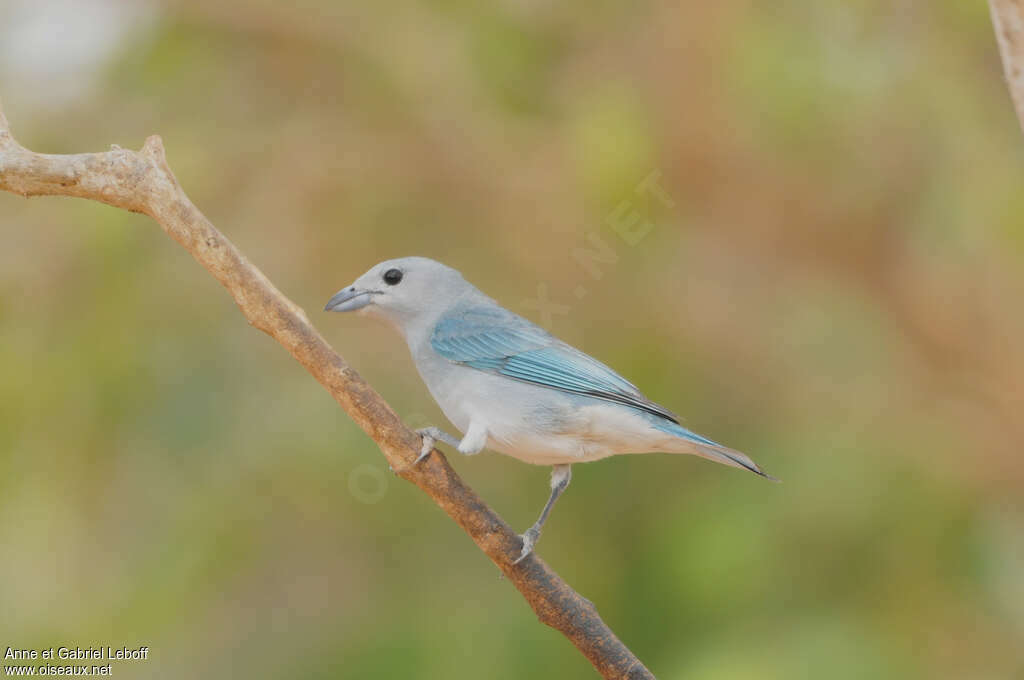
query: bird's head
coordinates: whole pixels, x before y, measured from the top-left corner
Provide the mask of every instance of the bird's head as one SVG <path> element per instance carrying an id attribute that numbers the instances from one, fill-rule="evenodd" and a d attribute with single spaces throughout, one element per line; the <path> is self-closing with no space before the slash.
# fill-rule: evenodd
<path id="1" fill-rule="evenodd" d="M 405 257 L 382 262 L 374 266 L 351 285 L 341 290 L 330 299 L 325 307 L 325 311 L 346 312 L 355 311 L 380 318 L 404 329 L 411 323 L 428 316 L 434 316 L 471 288 L 458 271 L 436 261 L 423 257 Z"/>

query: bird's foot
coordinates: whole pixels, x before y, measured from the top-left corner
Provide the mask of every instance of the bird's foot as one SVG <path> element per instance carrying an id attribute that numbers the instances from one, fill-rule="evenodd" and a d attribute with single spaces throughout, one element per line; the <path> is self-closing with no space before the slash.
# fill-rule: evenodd
<path id="1" fill-rule="evenodd" d="M 532 552 L 534 547 L 540 536 L 540 529 L 535 526 L 531 526 L 525 533 L 520 536 L 523 544 L 521 554 L 517 559 L 513 561 L 513 565 L 519 564 L 522 561 Z"/>
<path id="2" fill-rule="evenodd" d="M 436 443 L 437 439 L 430 431 L 432 430 L 436 430 L 436 428 L 423 428 L 415 431 L 422 437 L 422 444 L 420 452 L 413 465 L 416 465 L 429 456 Z"/>
<path id="3" fill-rule="evenodd" d="M 458 448 L 460 444 L 460 440 L 445 432 L 436 427 L 417 428 L 416 432 L 422 436 L 423 443 L 419 454 L 413 465 L 418 463 L 428 456 L 438 441 L 443 442 L 451 446 Z"/>

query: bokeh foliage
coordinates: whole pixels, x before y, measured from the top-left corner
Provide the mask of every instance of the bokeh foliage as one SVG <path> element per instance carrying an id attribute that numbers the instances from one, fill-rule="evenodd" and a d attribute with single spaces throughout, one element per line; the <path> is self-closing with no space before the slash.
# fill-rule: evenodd
<path id="1" fill-rule="evenodd" d="M 381 258 L 417 253 L 443 260 L 513 309 L 540 321 L 539 290 L 565 308 L 549 316 L 552 330 L 620 370 L 697 430 L 746 451 L 785 482 L 781 486 L 694 459 L 652 455 L 579 466 L 538 551 L 585 596 L 659 677 L 728 680 L 784 678 L 1007 678 L 1024 676 L 1024 327 L 1024 146 L 1005 91 L 984 2 L 625 3 L 362 3 L 181 0 L 155 6 L 154 19 L 130 34 L 89 93 L 58 109 L 20 104 L 17 92 L 2 93 L 20 141 L 40 151 L 71 152 L 140 144 L 147 133 L 162 133 L 172 166 L 197 205 L 321 327 L 343 355 L 413 424 L 443 423 L 397 337 L 358 318 L 318 315 L 325 299 Z M 70 643 L 149 644 L 154 660 L 131 668 L 132 677 L 456 678 L 593 677 L 591 669 L 561 636 L 543 627 L 475 546 L 416 489 L 390 476 L 375 448 L 285 353 L 246 325 L 220 287 L 146 219 L 82 201 L 0 199 L 0 535 L 0 639 L 23 647 Z M 528 526 L 545 498 L 547 471 L 490 454 L 453 463 L 514 526 Z M 654 226 L 635 246 L 614 233 L 608 218 L 625 204 Z M 672 207 L 636 193 L 637 184 L 656 170 Z M 596 265 L 578 251 L 610 248 Z"/>

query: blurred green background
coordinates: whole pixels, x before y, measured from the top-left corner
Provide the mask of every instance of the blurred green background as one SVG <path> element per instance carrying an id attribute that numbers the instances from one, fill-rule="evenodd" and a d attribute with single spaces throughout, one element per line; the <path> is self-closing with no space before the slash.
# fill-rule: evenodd
<path id="1" fill-rule="evenodd" d="M 574 483 L 549 522 L 538 552 L 577 589 L 659 677 L 728 680 L 800 678 L 1024 678 L 1024 144 L 1003 81 L 986 5 L 981 2 L 631 2 L 363 3 L 242 1 L 6 0 L 0 7 L 0 93 L 17 138 L 33 150 L 61 153 L 139 146 L 151 132 L 163 135 L 171 165 L 196 204 L 292 299 L 411 425 L 447 424 L 419 380 L 402 341 L 384 326 L 318 311 L 329 296 L 381 259 L 416 253 L 446 261 L 496 298 L 616 368 L 698 431 L 749 453 L 784 484 L 684 456 L 622 457 L 575 468 Z M 592 678 L 595 672 L 563 637 L 544 626 L 463 533 L 417 489 L 391 476 L 379 451 L 286 352 L 247 325 L 225 292 L 147 218 L 84 201 L 0 194 L 0 644 L 36 648 L 65 644 L 149 645 L 150 662 L 114 664 L 119 677 L 374 678 Z M 513 527 L 528 527 L 546 497 L 548 470 L 491 454 L 452 463 Z M 644 238 L 624 240 L 609 223 L 633 215 Z M 653 172 L 672 204 L 637 190 Z"/>

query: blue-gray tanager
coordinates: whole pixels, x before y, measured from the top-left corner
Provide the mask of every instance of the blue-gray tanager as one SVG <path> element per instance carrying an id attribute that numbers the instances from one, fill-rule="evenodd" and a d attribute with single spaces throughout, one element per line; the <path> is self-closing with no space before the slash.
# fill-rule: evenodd
<path id="1" fill-rule="evenodd" d="M 470 456 L 488 447 L 528 463 L 553 466 L 550 496 L 538 520 L 522 536 L 521 562 L 532 550 L 553 505 L 571 481 L 571 465 L 626 453 L 661 452 L 693 454 L 768 477 L 749 457 L 683 428 L 673 413 L 644 397 L 636 387 L 600 362 L 552 336 L 546 330 L 507 310 L 468 282 L 454 269 L 424 257 L 408 257 L 381 262 L 331 298 L 324 310 L 341 312 L 356 311 L 383 319 L 403 334 L 423 381 L 449 420 L 464 434 L 461 440 L 433 427 L 418 430 L 424 440 L 417 463 L 429 455 L 436 441 L 443 441 Z"/>

